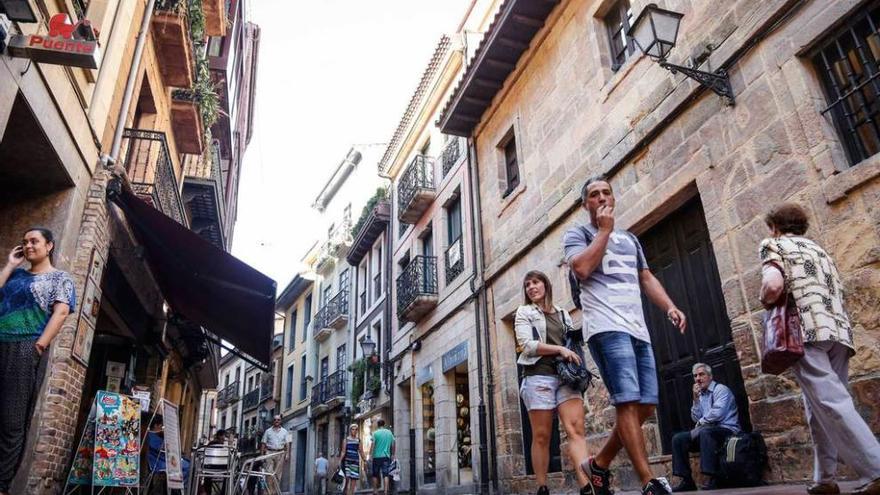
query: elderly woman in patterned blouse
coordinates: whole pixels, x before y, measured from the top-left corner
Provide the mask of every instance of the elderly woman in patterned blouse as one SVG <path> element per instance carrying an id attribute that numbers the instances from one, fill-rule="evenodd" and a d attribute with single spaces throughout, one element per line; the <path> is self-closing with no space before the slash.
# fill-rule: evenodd
<path id="1" fill-rule="evenodd" d="M 814 483 L 806 490 L 811 494 L 840 494 L 836 479 L 838 458 L 853 468 L 867 483 L 853 493 L 860 495 L 880 495 L 880 445 L 866 423 L 856 410 L 847 388 L 849 359 L 854 354 L 853 329 L 843 303 L 843 289 L 835 262 L 822 247 L 804 235 L 808 228 L 807 214 L 799 205 L 788 203 L 772 209 L 764 218 L 772 236 L 761 241 L 760 256 L 763 267 L 763 277 L 760 297 L 765 306 L 770 306 L 790 292 L 801 316 L 806 355 L 791 368 L 803 392 L 807 420 L 814 443 Z"/>

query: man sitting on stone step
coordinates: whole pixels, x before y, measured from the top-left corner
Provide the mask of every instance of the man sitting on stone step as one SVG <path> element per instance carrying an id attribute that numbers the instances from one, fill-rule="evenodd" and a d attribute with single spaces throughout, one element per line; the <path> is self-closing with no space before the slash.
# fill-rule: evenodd
<path id="1" fill-rule="evenodd" d="M 694 380 L 691 414 L 695 426 L 692 430 L 678 433 L 672 439 L 673 457 L 673 475 L 680 477 L 681 481 L 673 488 L 673 492 L 695 491 L 697 487 L 692 475 L 689 459 L 689 452 L 700 452 L 700 471 L 707 477 L 702 489 L 709 490 L 716 488 L 715 477 L 718 473 L 719 467 L 718 451 L 725 443 L 728 437 L 740 431 L 736 401 L 732 392 L 728 387 L 713 380 L 712 369 L 707 363 L 697 363 L 691 368 Z"/>

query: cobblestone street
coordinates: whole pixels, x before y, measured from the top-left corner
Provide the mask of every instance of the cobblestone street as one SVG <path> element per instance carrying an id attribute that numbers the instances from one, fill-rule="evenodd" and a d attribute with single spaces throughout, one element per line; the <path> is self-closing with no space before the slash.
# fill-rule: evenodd
<path id="1" fill-rule="evenodd" d="M 721 495 L 802 495 L 806 494 L 806 484 L 787 484 L 785 485 L 776 485 L 750 488 L 732 489 L 728 489 L 709 491 L 688 492 L 686 493 Z M 857 482 L 840 483 L 841 494 L 846 494 L 860 486 Z M 618 495 L 638 495 L 639 491 L 626 491 L 624 492 L 617 492 Z"/>

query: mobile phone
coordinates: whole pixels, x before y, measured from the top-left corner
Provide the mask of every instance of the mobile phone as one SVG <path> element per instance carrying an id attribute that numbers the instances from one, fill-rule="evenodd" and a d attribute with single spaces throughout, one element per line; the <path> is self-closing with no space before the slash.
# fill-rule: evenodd
<path id="1" fill-rule="evenodd" d="M 21 250 L 14 253 L 14 257 L 17 258 L 23 258 L 24 256 L 24 249 L 25 248 L 21 247 Z"/>

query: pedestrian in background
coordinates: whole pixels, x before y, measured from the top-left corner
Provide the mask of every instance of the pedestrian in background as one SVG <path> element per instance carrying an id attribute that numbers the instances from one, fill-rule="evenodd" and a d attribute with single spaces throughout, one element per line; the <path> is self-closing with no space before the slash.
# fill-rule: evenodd
<path id="1" fill-rule="evenodd" d="M 867 483 L 852 494 L 858 495 L 880 495 L 880 445 L 863 418 L 858 414 L 848 389 L 848 362 L 855 352 L 852 326 L 844 307 L 844 290 L 835 262 L 821 246 L 804 236 L 809 226 L 806 212 L 799 205 L 787 203 L 772 209 L 764 218 L 772 236 L 761 241 L 759 254 L 762 265 L 762 284 L 760 298 L 765 307 L 770 307 L 790 293 L 801 317 L 805 355 L 791 367 L 803 393 L 806 417 L 812 435 L 814 455 L 814 483 L 807 491 L 812 495 L 841 493 L 836 481 L 838 458 L 854 470 Z"/>
<path id="2" fill-rule="evenodd" d="M 315 482 L 317 493 L 317 495 L 322 495 L 325 493 L 329 464 L 328 460 L 324 457 L 322 452 L 319 452 L 315 463 Z"/>
<path id="3" fill-rule="evenodd" d="M 36 390 L 40 381 L 40 366 L 48 355 L 46 351 L 61 329 L 64 319 L 75 307 L 75 286 L 70 274 L 52 267 L 52 257 L 55 247 L 55 238 L 50 230 L 37 227 L 25 231 L 21 245 L 12 249 L 0 274 L 0 398 L 0 495 L 8 495 L 11 484 L 21 460 L 34 404 Z M 26 269 L 21 267 L 26 261 L 30 266 Z"/>
<path id="4" fill-rule="evenodd" d="M 278 456 L 267 458 L 264 462 L 264 466 L 267 471 L 273 473 L 280 484 L 282 468 L 288 460 L 290 456 L 290 447 L 292 439 L 290 433 L 283 427 L 280 415 L 275 415 L 273 419 L 273 426 L 265 430 L 262 439 L 262 450 L 263 454 L 269 453 L 284 453 Z"/>
<path id="5" fill-rule="evenodd" d="M 390 486 L 389 473 L 390 464 L 395 452 L 395 438 L 392 432 L 386 428 L 384 419 L 377 420 L 377 430 L 372 433 L 371 453 L 372 467 L 373 494 L 378 495 L 379 488 L 384 482 L 384 493 L 388 495 Z"/>
<path id="6" fill-rule="evenodd" d="M 349 428 L 348 435 L 343 441 L 340 447 L 339 465 L 343 468 L 345 480 L 343 490 L 344 495 L 352 495 L 355 490 L 357 482 L 360 478 L 360 461 L 366 457 L 358 437 L 358 432 L 359 428 L 357 424 L 351 424 Z"/>
<path id="7" fill-rule="evenodd" d="M 515 332 L 519 356 L 517 361 L 522 367 L 522 381 L 520 395 L 526 407 L 532 432 L 531 457 L 538 487 L 537 495 L 549 495 L 546 481 L 550 455 L 549 451 L 554 414 L 557 410 L 568 437 L 568 452 L 574 466 L 578 466 L 587 459 L 587 453 L 584 428 L 584 400 L 580 392 L 566 385 L 561 384 L 556 370 L 556 359 L 561 359 L 580 364 L 580 359 L 575 352 L 565 347 L 565 334 L 572 327 L 569 312 L 553 304 L 552 284 L 547 276 L 539 271 L 528 271 L 523 281 L 524 304 L 517 309 L 515 320 Z M 592 495 L 592 490 L 585 472 L 576 468 L 576 474 L 583 495 Z"/>

